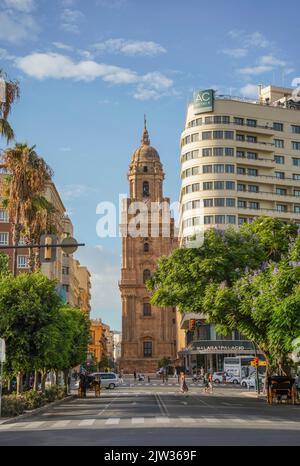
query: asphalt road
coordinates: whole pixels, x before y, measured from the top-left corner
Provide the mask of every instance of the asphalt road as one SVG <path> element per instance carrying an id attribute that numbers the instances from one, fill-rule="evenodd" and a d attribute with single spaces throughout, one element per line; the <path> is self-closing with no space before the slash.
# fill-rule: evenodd
<path id="1" fill-rule="evenodd" d="M 154 385 L 128 383 L 122 387 L 111 391 L 103 390 L 100 399 L 95 399 L 92 393 L 85 399 L 77 399 L 69 401 L 28 418 L 0 425 L 0 445 L 92 445 L 115 446 L 183 446 L 218 445 L 300 445 L 300 406 L 274 405 L 269 407 L 264 400 L 259 400 L 239 389 L 217 387 L 212 394 L 205 394 L 201 387 L 191 386 L 187 395 L 181 394 L 177 385 L 173 382 L 162 386 L 160 382 Z"/>

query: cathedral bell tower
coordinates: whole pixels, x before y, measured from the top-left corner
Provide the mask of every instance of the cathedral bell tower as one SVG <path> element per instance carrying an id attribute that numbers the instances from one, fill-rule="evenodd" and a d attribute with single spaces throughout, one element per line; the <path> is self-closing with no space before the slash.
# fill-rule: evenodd
<path id="1" fill-rule="evenodd" d="M 130 195 L 126 203 L 127 215 L 126 220 L 122 225 L 123 238 L 122 243 L 122 268 L 120 286 L 122 305 L 122 349 L 121 366 L 125 373 L 136 371 L 145 373 L 156 372 L 159 360 L 164 357 L 170 357 L 172 361 L 176 359 L 176 308 L 159 308 L 150 304 L 150 295 L 145 286 L 145 282 L 150 278 L 156 267 L 159 257 L 170 254 L 177 245 L 177 240 L 174 236 L 174 221 L 170 216 L 169 199 L 163 197 L 163 189 L 164 173 L 158 152 L 150 144 L 150 140 L 145 120 L 140 147 L 133 154 L 129 168 L 128 177 Z M 141 202 L 144 212 L 147 206 L 146 227 L 138 235 L 130 233 L 128 226 L 132 216 L 134 206 L 136 202 Z M 162 221 L 160 216 L 158 229 L 152 228 L 153 218 L 151 214 L 152 205 L 159 205 L 167 206 L 169 217 L 166 231 L 162 227 Z"/>

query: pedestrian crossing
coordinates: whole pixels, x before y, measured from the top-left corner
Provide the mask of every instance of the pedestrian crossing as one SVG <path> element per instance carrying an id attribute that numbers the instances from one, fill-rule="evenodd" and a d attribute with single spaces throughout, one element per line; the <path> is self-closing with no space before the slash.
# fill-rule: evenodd
<path id="1" fill-rule="evenodd" d="M 67 419 L 56 421 L 40 421 L 22 422 L 0 425 L 0 432 L 11 431 L 25 430 L 29 431 L 73 429 L 87 428 L 102 428 L 131 427 L 137 428 L 150 426 L 155 427 L 172 425 L 178 428 L 188 426 L 196 428 L 207 427 L 212 426 L 219 427 L 223 426 L 232 427 L 243 424 L 247 424 L 247 428 L 262 428 L 268 426 L 268 428 L 278 428 L 287 425 L 292 428 L 300 430 L 300 420 L 288 420 L 276 418 L 269 419 L 256 416 L 246 416 L 242 418 L 232 417 L 228 415 L 195 417 L 189 416 L 173 417 L 160 415 L 162 416 L 136 417 L 127 418 L 113 417 L 100 419 L 94 418 L 85 419 L 81 420 Z"/>

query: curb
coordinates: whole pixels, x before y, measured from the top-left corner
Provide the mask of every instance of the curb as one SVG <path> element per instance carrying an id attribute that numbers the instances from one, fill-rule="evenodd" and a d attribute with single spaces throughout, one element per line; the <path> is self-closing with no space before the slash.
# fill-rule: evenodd
<path id="1" fill-rule="evenodd" d="M 15 417 L 7 418 L 2 421 L 0 417 L 0 425 L 4 425 L 9 423 L 13 421 L 16 421 L 27 418 L 44 411 L 47 411 L 49 408 L 57 406 L 67 401 L 71 401 L 72 399 L 76 398 L 76 395 L 69 395 L 61 400 L 57 400 L 51 403 L 49 403 L 34 410 L 25 412 L 24 414 Z"/>

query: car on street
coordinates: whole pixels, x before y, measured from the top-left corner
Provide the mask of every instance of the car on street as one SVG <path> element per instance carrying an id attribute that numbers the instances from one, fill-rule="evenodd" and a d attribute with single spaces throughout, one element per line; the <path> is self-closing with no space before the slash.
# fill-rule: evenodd
<path id="1" fill-rule="evenodd" d="M 251 374 L 251 375 L 247 377 L 242 379 L 240 383 L 243 388 L 256 388 L 256 376 L 255 374 Z M 264 378 L 261 376 L 259 376 L 259 380 L 260 384 L 263 384 L 264 382 Z"/>
<path id="2" fill-rule="evenodd" d="M 116 374 L 112 372 L 96 372 L 89 375 L 90 378 L 100 377 L 101 381 L 101 384 L 102 388 L 109 389 L 114 389 L 120 385 L 119 376 Z"/>
<path id="3" fill-rule="evenodd" d="M 219 384 L 223 382 L 223 372 L 214 372 L 213 375 L 213 383 Z"/>

